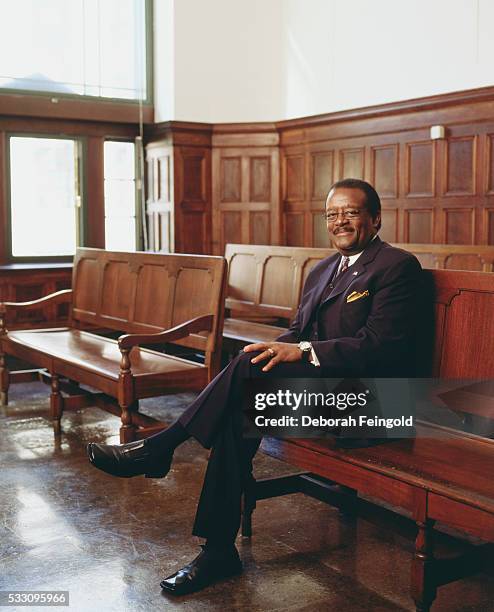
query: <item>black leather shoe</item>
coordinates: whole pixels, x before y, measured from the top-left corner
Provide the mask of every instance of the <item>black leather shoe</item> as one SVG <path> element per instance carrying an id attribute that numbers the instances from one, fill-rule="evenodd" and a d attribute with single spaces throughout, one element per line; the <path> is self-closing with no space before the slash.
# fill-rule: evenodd
<path id="1" fill-rule="evenodd" d="M 97 468 L 109 474 L 119 477 L 128 478 L 139 475 L 145 475 L 146 477 L 155 478 L 166 476 L 170 469 L 174 451 L 170 451 L 169 454 L 161 455 L 152 454 L 146 444 L 146 439 L 121 445 L 107 445 L 95 443 L 89 443 L 87 446 L 87 452 L 90 462 Z"/>
<path id="2" fill-rule="evenodd" d="M 238 574 L 242 572 L 242 565 L 236 548 L 233 548 L 231 554 L 220 557 L 213 557 L 203 548 L 202 552 L 189 564 L 182 568 L 172 575 L 164 579 L 160 584 L 161 588 L 166 592 L 175 595 L 185 595 L 202 589 L 215 582 Z"/>

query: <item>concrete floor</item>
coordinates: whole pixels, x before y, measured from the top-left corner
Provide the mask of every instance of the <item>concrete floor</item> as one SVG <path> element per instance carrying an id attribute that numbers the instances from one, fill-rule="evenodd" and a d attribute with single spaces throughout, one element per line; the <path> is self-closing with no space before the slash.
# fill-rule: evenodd
<path id="1" fill-rule="evenodd" d="M 185 610 L 189 611 L 230 610 L 262 611 L 285 610 L 356 612 L 414 610 L 408 591 L 412 543 L 399 535 L 361 520 L 346 522 L 335 509 L 299 494 L 260 502 L 254 516 L 254 536 L 251 541 L 239 537 L 238 545 L 245 567 L 244 574 L 178 601 L 162 594 L 159 585 L 161 579 L 196 556 L 199 541 L 189 535 L 208 454 L 192 439 L 177 450 L 173 469 L 166 479 L 116 479 L 96 470 L 86 461 L 85 446 L 90 441 L 118 443 L 119 420 L 93 407 L 63 416 L 63 435 L 56 440 L 46 416 L 49 388 L 36 382 L 13 386 L 9 405 L 0 417 L 1 494 L 0 590 L 70 590 L 70 610 L 113 611 Z M 441 588 L 433 609 L 438 612 L 494 611 L 494 575 L 485 573 Z M 193 396 L 183 394 L 143 402 L 143 411 L 172 420 Z M 292 472 L 290 467 L 260 454 L 256 459 L 256 475 L 262 477 Z"/>

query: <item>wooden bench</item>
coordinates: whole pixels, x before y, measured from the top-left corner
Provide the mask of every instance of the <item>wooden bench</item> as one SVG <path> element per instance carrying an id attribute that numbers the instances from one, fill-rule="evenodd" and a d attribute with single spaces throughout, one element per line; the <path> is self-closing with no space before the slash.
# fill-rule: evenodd
<path id="1" fill-rule="evenodd" d="M 302 492 L 340 507 L 351 514 L 371 515 L 369 508 L 377 508 L 364 497 L 369 496 L 404 512 L 414 524 L 416 536 L 411 571 L 411 591 L 417 610 L 426 611 L 432 604 L 439 586 L 480 570 L 494 560 L 494 508 L 494 440 L 482 437 L 422 420 L 417 425 L 416 439 L 396 440 L 375 447 L 347 450 L 336 448 L 334 440 L 264 438 L 262 450 L 271 456 L 288 462 L 308 473 L 259 481 L 246 493 L 244 503 L 243 535 L 251 535 L 251 514 L 257 500 L 295 492 Z M 424 336 L 421 340 L 423 363 L 429 364 L 428 375 L 443 379 L 481 379 L 491 381 L 490 385 L 466 385 L 466 395 L 459 389 L 462 405 L 454 402 L 446 408 L 478 414 L 479 401 L 490 408 L 491 418 L 494 410 L 494 274 L 427 270 L 423 276 L 433 295 L 434 312 L 430 325 L 424 320 Z M 433 532 L 436 523 L 481 539 L 486 544 L 467 547 L 467 551 L 456 558 L 434 559 Z M 384 510 L 386 530 L 392 525 L 388 510 Z"/>
<path id="2" fill-rule="evenodd" d="M 312 267 L 319 261 L 335 251 L 329 249 L 257 245 L 226 244 L 225 257 L 229 265 L 226 303 L 227 314 L 225 318 L 223 336 L 224 340 L 236 349 L 249 343 L 271 341 L 283 333 L 295 314 L 299 303 L 303 285 Z"/>
<path id="3" fill-rule="evenodd" d="M 51 385 L 50 407 L 55 433 L 60 433 L 60 421 L 64 409 L 97 405 L 121 417 L 120 439 L 124 442 L 146 436 L 164 426 L 137 411 L 139 399 L 190 390 L 201 391 L 219 370 L 226 270 L 226 261 L 221 257 L 114 252 L 86 248 L 78 249 L 73 268 L 72 290 L 59 291 L 44 298 L 24 303 L 0 303 L 0 387 L 2 404 L 7 404 L 9 383 L 31 379 L 32 372 L 8 373 L 4 355 L 12 355 L 45 370 L 43 378 L 49 378 Z M 68 302 L 70 309 L 69 327 L 7 332 L 5 318 L 9 311 L 27 311 Z M 174 343 L 205 353 L 204 364 L 144 347 L 162 346 L 166 343 Z M 88 326 L 123 332 L 117 341 L 87 331 Z M 97 393 L 81 388 L 80 383 L 96 389 Z"/>
<path id="4" fill-rule="evenodd" d="M 226 244 L 225 254 L 229 267 L 226 303 L 227 312 L 223 334 L 225 345 L 232 353 L 249 343 L 274 341 L 287 327 L 297 311 L 304 282 L 313 266 L 322 259 L 337 252 L 332 248 L 312 248 L 258 245 Z M 393 244 L 415 254 L 424 268 L 494 272 L 494 246 L 410 244 Z"/>

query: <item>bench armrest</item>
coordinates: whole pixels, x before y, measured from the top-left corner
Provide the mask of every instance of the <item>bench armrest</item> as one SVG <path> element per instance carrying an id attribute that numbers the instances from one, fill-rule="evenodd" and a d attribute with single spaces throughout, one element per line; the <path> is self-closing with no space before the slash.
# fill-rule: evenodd
<path id="1" fill-rule="evenodd" d="M 160 344 L 177 340 L 185 337 L 192 333 L 203 331 L 211 331 L 214 319 L 214 315 L 204 315 L 190 320 L 170 329 L 154 334 L 129 334 L 123 335 L 118 338 L 118 343 L 120 350 L 124 349 L 128 349 L 141 344 Z"/>
<path id="2" fill-rule="evenodd" d="M 42 306 L 67 302 L 71 302 L 72 293 L 72 289 L 66 289 L 51 294 L 38 299 L 26 302 L 0 302 L 0 314 L 6 314 L 7 310 L 10 309 L 29 310 L 36 309 Z"/>

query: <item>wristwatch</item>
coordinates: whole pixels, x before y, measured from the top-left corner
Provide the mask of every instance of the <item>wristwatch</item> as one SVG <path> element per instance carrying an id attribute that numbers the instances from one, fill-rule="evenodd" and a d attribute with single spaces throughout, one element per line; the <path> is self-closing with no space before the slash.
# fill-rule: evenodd
<path id="1" fill-rule="evenodd" d="M 302 342 L 298 343 L 298 347 L 302 352 L 302 360 L 306 361 L 310 361 L 309 360 L 312 350 L 312 346 L 311 342 L 307 341 L 300 341 Z"/>

